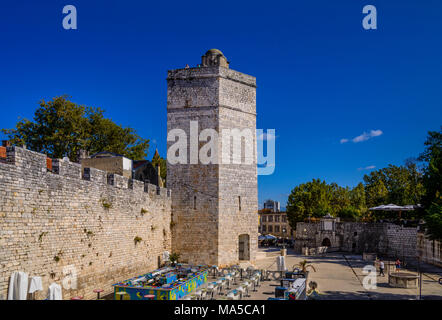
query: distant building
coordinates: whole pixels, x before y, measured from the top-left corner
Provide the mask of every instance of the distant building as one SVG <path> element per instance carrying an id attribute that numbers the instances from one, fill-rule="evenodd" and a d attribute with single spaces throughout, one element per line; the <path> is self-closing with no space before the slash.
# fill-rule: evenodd
<path id="1" fill-rule="evenodd" d="M 269 209 L 273 212 L 280 212 L 280 202 L 271 200 L 270 199 L 264 202 L 264 209 Z"/>
<path id="2" fill-rule="evenodd" d="M 80 161 L 82 168 L 94 168 L 105 171 L 109 173 L 117 174 L 128 178 L 132 178 L 133 161 L 125 156 L 116 153 L 105 151 L 94 154 L 90 157 L 82 158 L 86 156 L 84 153 L 81 154 Z"/>
<path id="3" fill-rule="evenodd" d="M 115 174 L 156 185 L 164 188 L 164 183 L 159 174 L 160 167 L 155 168 L 149 160 L 138 160 L 134 161 L 122 155 L 115 153 L 106 151 L 100 152 L 88 157 L 87 152 L 82 150 L 80 153 L 80 161 L 82 168 L 94 168 Z"/>
<path id="4" fill-rule="evenodd" d="M 160 171 L 160 167 L 155 168 L 151 162 L 146 160 L 133 161 L 133 179 L 145 182 L 156 185 L 161 187 L 165 186 L 159 173 Z"/>
<path id="5" fill-rule="evenodd" d="M 259 211 L 258 215 L 259 215 L 259 231 L 262 235 L 271 234 L 275 236 L 285 238 L 289 238 L 294 237 L 295 233 L 291 228 L 288 221 L 286 212 L 272 212 L 270 209 L 266 208 Z"/>

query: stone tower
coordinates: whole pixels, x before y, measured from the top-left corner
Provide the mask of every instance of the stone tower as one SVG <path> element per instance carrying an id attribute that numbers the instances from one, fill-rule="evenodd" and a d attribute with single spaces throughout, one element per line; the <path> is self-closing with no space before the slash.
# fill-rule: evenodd
<path id="1" fill-rule="evenodd" d="M 172 189 L 172 250 L 181 254 L 181 260 L 196 264 L 209 264 L 223 266 L 234 264 L 244 260 L 253 262 L 256 258 L 258 225 L 256 146 L 256 78 L 230 69 L 228 61 L 221 51 L 212 48 L 203 56 L 201 65 L 195 68 L 176 69 L 168 71 L 167 121 L 168 133 L 173 129 L 183 129 L 187 136 L 187 163 L 175 164 L 167 163 L 167 187 Z M 192 158 L 190 138 L 193 132 L 198 134 L 205 129 L 215 129 L 221 136 L 216 142 L 218 147 L 217 163 L 204 164 L 198 159 Z M 222 143 L 221 134 L 224 129 L 249 129 L 251 140 L 241 139 L 241 163 L 237 164 L 222 162 Z M 227 149 L 229 158 L 234 151 L 234 138 Z M 249 162 L 244 161 L 247 157 L 246 148 L 253 151 Z M 207 143 L 199 137 L 198 150 Z M 198 121 L 198 127 L 191 125 L 191 121 Z M 168 140 L 168 148 L 176 142 Z"/>

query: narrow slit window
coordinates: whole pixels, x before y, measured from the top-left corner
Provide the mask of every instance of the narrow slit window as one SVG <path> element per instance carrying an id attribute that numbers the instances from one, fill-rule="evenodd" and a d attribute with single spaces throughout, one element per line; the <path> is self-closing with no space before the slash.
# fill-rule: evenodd
<path id="1" fill-rule="evenodd" d="M 241 196 L 238 196 L 239 212 L 240 210 L 241 212 Z"/>
<path id="2" fill-rule="evenodd" d="M 194 196 L 193 201 L 193 209 L 196 210 L 196 196 Z"/>

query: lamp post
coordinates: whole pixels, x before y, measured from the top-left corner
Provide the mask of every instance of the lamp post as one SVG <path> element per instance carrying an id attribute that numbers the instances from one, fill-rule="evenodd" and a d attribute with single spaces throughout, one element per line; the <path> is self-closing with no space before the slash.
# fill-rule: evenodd
<path id="1" fill-rule="evenodd" d="M 418 266 L 419 282 L 419 300 L 422 300 L 422 274 L 420 266 L 421 257 L 420 256 L 420 252 L 419 250 L 418 262 Z"/>

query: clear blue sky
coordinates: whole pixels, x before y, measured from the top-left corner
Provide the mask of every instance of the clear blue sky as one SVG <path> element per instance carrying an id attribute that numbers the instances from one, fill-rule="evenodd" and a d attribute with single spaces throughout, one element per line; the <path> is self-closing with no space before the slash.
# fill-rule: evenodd
<path id="1" fill-rule="evenodd" d="M 355 186 L 373 167 L 381 168 L 390 164 L 402 164 L 404 160 L 420 154 L 428 130 L 437 130 L 442 123 L 442 2 L 438 0 L 417 1 L 329 0 L 277 1 L 90 1 L 29 1 L 15 0 L 0 3 L 0 128 L 12 128 L 19 116 L 31 118 L 39 100 L 68 93 L 76 103 L 105 108 L 107 116 L 122 125 L 134 127 L 141 136 L 152 139 L 152 152 L 156 144 L 162 156 L 166 155 L 166 70 L 199 64 L 201 55 L 210 48 L 220 48 L 230 61 L 232 68 L 257 77 L 257 127 L 276 129 L 276 169 L 274 175 L 259 177 L 259 204 L 269 197 L 278 200 L 285 206 L 287 196 L 295 185 L 318 177 L 342 185 Z M 78 11 L 78 30 L 65 31 L 62 27 L 62 7 L 68 4 L 74 4 Z M 362 7 L 368 4 L 376 5 L 378 13 L 378 30 L 365 31 L 362 27 Z M 372 130 L 378 135 L 361 142 L 351 140 Z"/>

